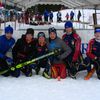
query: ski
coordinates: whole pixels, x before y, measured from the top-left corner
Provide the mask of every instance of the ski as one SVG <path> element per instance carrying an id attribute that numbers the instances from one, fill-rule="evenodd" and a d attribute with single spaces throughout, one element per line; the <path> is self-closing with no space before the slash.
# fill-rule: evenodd
<path id="1" fill-rule="evenodd" d="M 17 65 L 9 68 L 9 69 L 2 71 L 0 71 L 0 75 L 5 73 L 9 71 L 15 71 L 15 69 L 19 69 L 25 66 L 33 63 L 44 58 L 54 55 L 59 55 L 60 51 L 60 49 L 56 49 L 52 51 L 47 54 L 44 55 L 33 59 L 29 61 L 24 62 Z"/>

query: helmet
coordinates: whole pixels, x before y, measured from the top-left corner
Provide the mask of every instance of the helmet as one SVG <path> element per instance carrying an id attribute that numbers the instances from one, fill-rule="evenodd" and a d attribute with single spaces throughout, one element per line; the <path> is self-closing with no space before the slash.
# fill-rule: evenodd
<path id="1" fill-rule="evenodd" d="M 10 26 L 5 27 L 5 33 L 9 33 L 13 34 L 13 28 L 9 25 Z"/>
<path id="2" fill-rule="evenodd" d="M 72 22 L 70 21 L 66 21 L 65 26 L 65 28 L 72 28 L 73 26 Z"/>

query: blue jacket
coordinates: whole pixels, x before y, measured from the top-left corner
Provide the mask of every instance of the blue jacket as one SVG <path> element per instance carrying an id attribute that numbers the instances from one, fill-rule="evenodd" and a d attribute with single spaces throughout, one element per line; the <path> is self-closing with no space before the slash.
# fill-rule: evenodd
<path id="1" fill-rule="evenodd" d="M 10 48 L 14 45 L 15 41 L 15 40 L 16 39 L 12 38 L 8 40 L 5 35 L 1 35 L 3 36 L 0 36 L 0 58 L 4 58 L 5 56 L 5 55 Z"/>

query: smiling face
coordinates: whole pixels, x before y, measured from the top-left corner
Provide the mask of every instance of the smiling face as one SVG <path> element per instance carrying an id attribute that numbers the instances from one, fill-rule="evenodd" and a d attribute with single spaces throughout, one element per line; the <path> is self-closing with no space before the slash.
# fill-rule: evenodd
<path id="1" fill-rule="evenodd" d="M 38 41 L 40 42 L 38 43 L 44 43 L 45 41 L 45 37 L 39 37 Z"/>
<path id="2" fill-rule="evenodd" d="M 33 35 L 31 34 L 27 34 L 26 37 L 26 42 L 29 43 L 32 41 L 33 37 Z"/>
<path id="3" fill-rule="evenodd" d="M 10 33 L 6 33 L 5 35 L 7 39 L 11 39 L 12 38 L 12 34 Z"/>
<path id="4" fill-rule="evenodd" d="M 50 35 L 50 39 L 54 40 L 56 37 L 56 36 L 55 32 L 51 32 Z"/>
<path id="5" fill-rule="evenodd" d="M 70 28 L 65 28 L 65 30 L 67 34 L 72 33 L 72 29 L 73 31 L 72 27 L 68 27 Z"/>

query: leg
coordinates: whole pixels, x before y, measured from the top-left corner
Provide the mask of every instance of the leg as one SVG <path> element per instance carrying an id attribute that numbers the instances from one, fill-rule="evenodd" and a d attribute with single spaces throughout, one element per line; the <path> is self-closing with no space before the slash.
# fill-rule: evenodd
<path id="1" fill-rule="evenodd" d="M 9 70 L 9 67 L 6 61 L 5 60 L 0 58 L 0 71 Z M 6 72 L 5 74 L 1 74 L 6 77 L 10 75 L 10 71 Z"/>
<path id="2" fill-rule="evenodd" d="M 58 76 L 57 66 L 55 65 L 54 64 L 51 68 L 51 77 L 56 79 Z"/>
<path id="3" fill-rule="evenodd" d="M 21 69 L 21 71 L 26 75 L 24 76 L 31 77 L 32 75 L 32 68 L 30 66 L 26 66 Z"/>
<path id="4" fill-rule="evenodd" d="M 61 64 L 60 67 L 60 77 L 63 79 L 67 77 L 66 66 L 63 64 Z"/>

